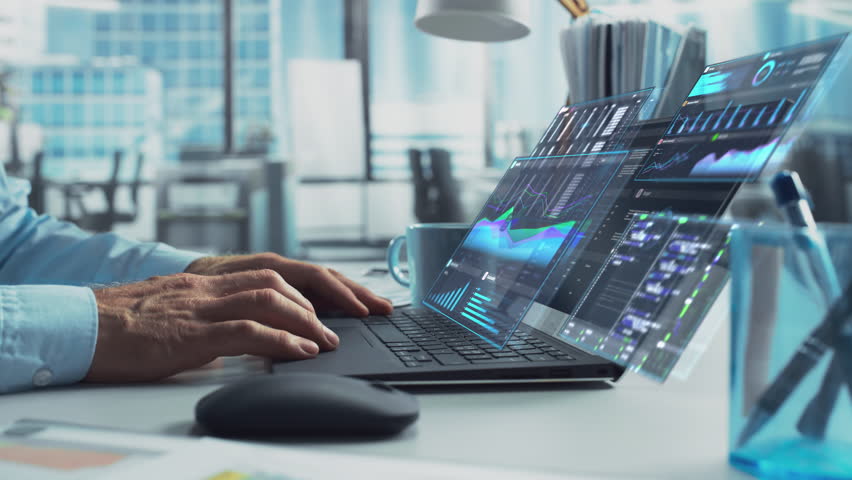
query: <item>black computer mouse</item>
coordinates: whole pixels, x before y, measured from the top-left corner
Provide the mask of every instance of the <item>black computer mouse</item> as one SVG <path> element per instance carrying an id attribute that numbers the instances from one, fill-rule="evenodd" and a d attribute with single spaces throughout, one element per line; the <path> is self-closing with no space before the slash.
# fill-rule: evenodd
<path id="1" fill-rule="evenodd" d="M 419 415 L 419 403 L 414 396 L 391 387 L 383 383 L 327 374 L 305 373 L 290 373 L 258 376 L 227 385 L 207 395 L 197 403 L 195 411 L 197 423 L 213 435 L 233 437 L 282 436 L 297 435 L 390 435 L 400 432 L 415 421 Z"/>

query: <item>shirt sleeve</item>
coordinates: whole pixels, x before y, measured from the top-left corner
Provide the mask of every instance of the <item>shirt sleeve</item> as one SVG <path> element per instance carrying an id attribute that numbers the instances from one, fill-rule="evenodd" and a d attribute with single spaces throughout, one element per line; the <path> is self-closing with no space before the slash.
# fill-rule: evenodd
<path id="1" fill-rule="evenodd" d="M 160 243 L 131 241 L 113 233 L 92 234 L 81 230 L 72 224 L 44 215 L 39 216 L 24 203 L 14 199 L 14 194 L 0 199 L 0 284 L 40 284 L 83 285 L 138 281 L 157 275 L 164 275 L 183 272 L 189 264 L 204 255 L 197 253 L 178 250 Z M 18 180 L 6 178 L 9 183 Z"/>
<path id="2" fill-rule="evenodd" d="M 17 391 L 52 385 L 75 383 L 84 378 L 90 367 L 95 348 L 98 324 L 97 307 L 93 291 L 89 288 L 53 285 L 38 286 L 0 286 L 0 393 Z"/>

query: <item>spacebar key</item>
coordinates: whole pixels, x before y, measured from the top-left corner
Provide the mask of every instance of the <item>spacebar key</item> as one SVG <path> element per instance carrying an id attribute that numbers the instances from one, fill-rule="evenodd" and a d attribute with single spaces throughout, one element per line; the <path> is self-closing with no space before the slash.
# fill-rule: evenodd
<path id="1" fill-rule="evenodd" d="M 368 327 L 383 343 L 396 342 L 403 342 L 410 341 L 405 335 L 394 326 L 390 325 L 372 325 Z"/>
<path id="2" fill-rule="evenodd" d="M 460 365 L 469 364 L 469 362 L 465 359 L 459 355 L 455 354 L 437 354 L 433 355 L 437 361 L 443 365 Z"/>

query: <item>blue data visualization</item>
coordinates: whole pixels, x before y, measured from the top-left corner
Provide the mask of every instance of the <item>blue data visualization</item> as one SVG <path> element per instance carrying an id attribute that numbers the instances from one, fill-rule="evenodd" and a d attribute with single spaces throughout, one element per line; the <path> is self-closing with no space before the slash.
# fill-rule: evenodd
<path id="1" fill-rule="evenodd" d="M 521 321 L 560 259 L 569 252 L 574 252 L 580 240 L 601 221 L 593 215 L 604 204 L 614 200 L 614 196 L 602 198 L 609 185 L 619 191 L 631 176 L 619 174 L 629 151 L 596 154 L 519 158 L 514 161 L 489 197 L 467 235 L 438 277 L 422 304 L 443 314 L 497 347 L 503 347 Z"/>
<path id="2" fill-rule="evenodd" d="M 677 114 L 637 175 L 636 181 L 708 181 L 735 182 L 756 180 L 772 156 L 786 151 L 793 139 L 784 139 L 788 128 L 805 108 L 824 72 L 845 40 L 846 34 L 815 42 L 789 47 L 706 67 Z"/>

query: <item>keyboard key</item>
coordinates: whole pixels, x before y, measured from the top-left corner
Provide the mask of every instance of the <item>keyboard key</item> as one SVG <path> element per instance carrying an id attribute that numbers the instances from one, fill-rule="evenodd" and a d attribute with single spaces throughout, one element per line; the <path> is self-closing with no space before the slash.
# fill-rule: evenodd
<path id="1" fill-rule="evenodd" d="M 454 352 L 453 350 L 445 347 L 444 347 L 443 348 L 431 350 L 427 350 L 431 355 L 448 354 L 453 354 Z"/>
<path id="2" fill-rule="evenodd" d="M 525 349 L 522 349 L 514 350 L 515 352 L 516 353 L 524 355 L 540 354 L 543 353 L 541 350 L 534 348 L 529 348 Z"/>
<path id="3" fill-rule="evenodd" d="M 462 365 L 470 363 L 462 357 L 456 354 L 436 354 L 434 356 L 437 361 L 443 365 Z"/>
<path id="4" fill-rule="evenodd" d="M 450 350 L 444 345 L 439 343 L 435 345 L 421 345 L 421 348 L 427 351 L 442 350 Z"/>
<path id="5" fill-rule="evenodd" d="M 422 364 L 416 361 L 409 361 L 404 364 L 408 367 L 417 367 L 422 366 Z"/>
<path id="6" fill-rule="evenodd" d="M 390 325 L 376 325 L 368 327 L 383 343 L 398 342 L 409 342 L 408 338 L 401 332 L 397 328 Z"/>
<path id="7" fill-rule="evenodd" d="M 386 344 L 389 347 L 400 347 L 413 346 L 413 342 L 390 342 Z"/>
<path id="8" fill-rule="evenodd" d="M 466 355 L 465 357 L 466 359 L 471 361 L 478 360 L 494 360 L 490 355 L 484 354 L 476 354 L 474 355 Z"/>
<path id="9" fill-rule="evenodd" d="M 427 341 L 417 342 L 417 343 L 420 347 L 428 350 L 427 346 L 428 347 L 437 347 L 444 348 L 444 345 L 440 342 L 434 340 L 431 340 Z"/>
<path id="10" fill-rule="evenodd" d="M 389 349 L 393 352 L 411 352 L 418 351 L 422 350 L 419 347 L 415 346 L 401 346 L 399 347 L 389 347 Z"/>
<path id="11" fill-rule="evenodd" d="M 534 362 L 539 361 L 550 361 L 554 358 L 550 356 L 545 354 L 535 354 L 533 355 L 526 355 L 525 357 L 529 360 Z"/>
<path id="12" fill-rule="evenodd" d="M 553 354 L 554 357 L 559 360 L 574 360 L 574 357 L 571 356 L 563 353 L 558 353 L 560 354 Z"/>
<path id="13" fill-rule="evenodd" d="M 409 355 L 405 354 L 407 355 L 402 355 L 398 356 L 399 359 L 404 362 L 413 361 L 415 361 L 415 358 L 413 356 Z"/>
<path id="14" fill-rule="evenodd" d="M 498 352 L 496 353 L 492 353 L 492 355 L 496 358 L 507 358 L 518 357 L 518 354 L 517 354 L 513 352 Z"/>
<path id="15" fill-rule="evenodd" d="M 414 355 L 414 359 L 421 362 L 431 362 L 432 360 L 432 356 L 426 353 L 422 353 Z"/>

